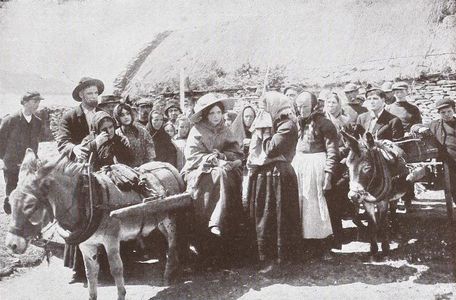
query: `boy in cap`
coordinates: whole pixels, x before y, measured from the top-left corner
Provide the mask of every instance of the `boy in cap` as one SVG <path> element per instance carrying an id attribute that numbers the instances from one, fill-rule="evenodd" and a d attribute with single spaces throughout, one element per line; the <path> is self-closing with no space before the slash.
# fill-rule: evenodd
<path id="1" fill-rule="evenodd" d="M 147 125 L 150 112 L 151 112 L 153 107 L 152 100 L 151 100 L 147 98 L 142 98 L 136 102 L 136 106 L 138 111 L 138 118 L 137 122 L 145 127 Z"/>
<path id="2" fill-rule="evenodd" d="M 164 111 L 165 115 L 168 120 L 168 122 L 173 123 L 171 124 L 176 125 L 176 121 L 179 115 L 182 114 L 182 111 L 180 107 L 179 101 L 175 99 L 171 99 L 167 104 Z"/>
<path id="3" fill-rule="evenodd" d="M 456 203 L 456 172 L 454 171 L 456 168 L 456 128 L 455 105 L 455 101 L 450 99 L 441 99 L 436 102 L 436 107 L 441 119 L 433 120 L 429 125 L 430 130 L 442 146 L 441 153 L 447 168 L 452 171 L 449 172 L 450 178 L 450 187 L 452 198 Z"/>
<path id="4" fill-rule="evenodd" d="M 39 92 L 34 91 L 25 93 L 21 100 L 22 109 L 14 114 L 5 117 L 0 124 L 0 160 L 2 160 L 4 165 L 4 178 L 6 186 L 6 196 L 4 202 L 4 210 L 7 214 L 11 214 L 11 207 L 9 203 L 9 194 L 16 188 L 17 184 L 20 165 L 23 159 L 26 149 L 30 148 L 37 153 L 40 136 L 42 128 L 42 122 L 35 114 L 39 106 L 41 100 L 43 100 Z"/>
<path id="5" fill-rule="evenodd" d="M 398 117 L 401 121 L 403 125 L 405 132 L 409 132 L 411 127 L 416 124 L 420 124 L 422 121 L 421 114 L 417 106 L 407 101 L 408 91 L 408 84 L 405 82 L 397 82 L 392 85 L 392 91 L 394 95 L 396 101 L 388 106 L 387 110 L 394 115 Z"/>

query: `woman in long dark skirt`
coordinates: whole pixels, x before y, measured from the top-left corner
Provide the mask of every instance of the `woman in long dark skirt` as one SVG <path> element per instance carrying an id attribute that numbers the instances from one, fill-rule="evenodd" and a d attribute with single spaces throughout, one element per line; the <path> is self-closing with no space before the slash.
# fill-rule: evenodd
<path id="1" fill-rule="evenodd" d="M 250 145 L 250 152 L 247 164 L 250 170 L 248 194 L 248 207 L 250 219 L 254 227 L 254 234 L 255 246 L 258 260 L 263 264 L 260 272 L 265 273 L 273 270 L 284 262 L 293 259 L 301 233 L 300 229 L 298 187 L 297 178 L 294 170 L 291 165 L 295 152 L 298 135 L 298 130 L 293 118 L 293 105 L 289 98 L 277 92 L 267 92 L 260 100 L 260 111 L 253 124 L 255 130 Z"/>

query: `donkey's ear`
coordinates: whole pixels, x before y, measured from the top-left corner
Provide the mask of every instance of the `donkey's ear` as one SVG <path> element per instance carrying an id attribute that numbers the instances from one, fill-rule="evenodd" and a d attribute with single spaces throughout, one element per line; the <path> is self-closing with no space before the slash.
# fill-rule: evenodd
<path id="1" fill-rule="evenodd" d="M 25 153 L 24 158 L 20 167 L 18 180 L 20 181 L 28 175 L 32 174 L 36 172 L 40 164 L 33 150 L 29 148 L 27 148 Z"/>
<path id="2" fill-rule="evenodd" d="M 347 146 L 354 152 L 358 154 L 359 154 L 359 144 L 357 140 L 354 137 L 343 130 L 339 131 L 342 135 L 344 143 Z"/>
<path id="3" fill-rule="evenodd" d="M 373 137 L 371 133 L 370 132 L 366 132 L 365 137 L 366 143 L 368 147 L 368 148 L 372 148 L 375 147 L 375 142 Z"/>

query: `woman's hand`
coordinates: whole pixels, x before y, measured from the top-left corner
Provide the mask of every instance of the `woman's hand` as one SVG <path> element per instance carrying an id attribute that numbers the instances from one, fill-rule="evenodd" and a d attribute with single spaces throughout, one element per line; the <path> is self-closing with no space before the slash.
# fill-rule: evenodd
<path id="1" fill-rule="evenodd" d="M 235 168 L 242 166 L 242 161 L 240 160 L 236 160 L 234 161 L 230 161 L 225 164 L 225 168 L 227 171 L 231 171 L 232 170 Z"/>
<path id="2" fill-rule="evenodd" d="M 331 182 L 332 178 L 332 174 L 329 173 L 325 173 L 324 185 L 323 186 L 323 191 L 328 191 L 332 189 L 332 185 Z"/>
<path id="3" fill-rule="evenodd" d="M 98 135 L 97 135 L 95 140 L 96 142 L 97 148 L 98 148 L 109 140 L 109 134 L 103 131 Z"/>

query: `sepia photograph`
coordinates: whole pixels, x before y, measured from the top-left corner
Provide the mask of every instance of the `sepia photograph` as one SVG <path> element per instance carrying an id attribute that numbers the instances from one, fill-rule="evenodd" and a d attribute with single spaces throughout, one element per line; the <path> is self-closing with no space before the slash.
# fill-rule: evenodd
<path id="1" fill-rule="evenodd" d="M 456 298 L 456 0 L 0 0 L 0 300 L 158 299 L 240 299 L 244 300 L 331 299 L 424 299 L 443 300 Z"/>

